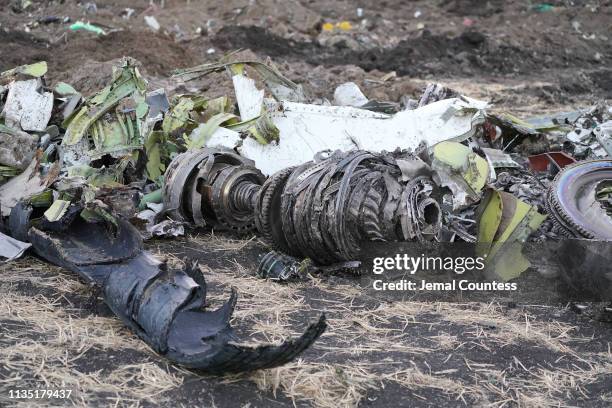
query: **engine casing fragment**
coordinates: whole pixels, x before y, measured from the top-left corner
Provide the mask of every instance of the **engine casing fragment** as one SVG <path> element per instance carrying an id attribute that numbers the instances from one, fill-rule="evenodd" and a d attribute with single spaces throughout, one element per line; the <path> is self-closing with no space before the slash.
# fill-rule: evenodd
<path id="1" fill-rule="evenodd" d="M 260 233 L 278 249 L 297 257 L 307 257 L 320 264 L 330 264 L 343 261 L 357 259 L 365 242 L 372 241 L 422 241 L 435 239 L 440 230 L 442 218 L 435 184 L 426 175 L 403 181 L 401 170 L 392 154 L 375 154 L 363 151 L 335 152 L 331 157 L 309 162 L 297 167 L 283 170 L 270 177 L 264 184 L 258 197 L 256 208 L 256 222 Z"/>
<path id="2" fill-rule="evenodd" d="M 243 232 L 254 227 L 279 251 L 296 257 L 309 258 L 321 266 L 357 259 L 365 242 L 374 241 L 424 241 L 436 239 L 441 227 L 442 219 L 437 186 L 428 176 L 405 177 L 395 158 L 410 159 L 405 153 L 389 154 L 376 154 L 364 151 L 336 152 L 329 157 L 318 155 L 314 161 L 282 170 L 267 179 L 254 167 L 252 162 L 232 152 L 209 149 L 189 151 L 176 157 L 166 171 L 166 182 L 163 190 L 164 206 L 172 218 L 200 226 L 218 226 Z"/>
<path id="3" fill-rule="evenodd" d="M 165 182 L 163 190 L 163 199 L 164 207 L 173 219 L 201 226 L 210 226 L 242 232 L 255 228 L 253 210 L 258 191 L 265 178 L 261 172 L 255 167 L 253 162 L 230 151 L 211 149 L 203 149 L 186 152 L 176 157 L 169 166 L 165 174 Z"/>
<path id="4" fill-rule="evenodd" d="M 274 251 L 272 251 L 260 257 L 260 262 L 257 272 L 258 276 L 275 281 L 286 281 L 300 276 L 308 268 L 308 261 L 302 261 L 287 255 Z"/>

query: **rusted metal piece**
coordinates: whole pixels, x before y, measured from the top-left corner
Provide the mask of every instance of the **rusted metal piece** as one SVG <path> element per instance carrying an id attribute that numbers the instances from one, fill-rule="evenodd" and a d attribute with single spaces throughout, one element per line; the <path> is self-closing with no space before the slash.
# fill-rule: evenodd
<path id="1" fill-rule="evenodd" d="M 266 239 L 273 241 L 275 247 L 295 256 L 307 257 L 321 265 L 357 259 L 365 241 L 422 241 L 435 239 L 441 228 L 441 211 L 437 198 L 437 187 L 428 177 L 417 177 L 407 181 L 402 181 L 402 173 L 392 154 L 375 154 L 363 151 L 335 152 L 331 157 L 277 173 L 268 180 L 261 191 L 257 207 L 257 224 Z"/>
<path id="2" fill-rule="evenodd" d="M 595 160 L 579 162 L 565 168 L 557 175 L 550 188 L 547 199 L 547 210 L 562 232 L 569 237 L 573 237 L 604 240 L 612 240 L 612 220 L 601 203 L 597 199 L 597 194 L 603 183 L 612 179 L 612 160 Z"/>
<path id="3" fill-rule="evenodd" d="M 543 172 L 551 170 L 555 173 L 567 166 L 576 162 L 576 160 L 565 152 L 548 152 L 543 154 L 533 155 L 528 157 L 530 168 L 535 171 Z"/>
<path id="4" fill-rule="evenodd" d="M 265 179 L 262 173 L 254 167 L 253 162 L 230 151 L 211 149 L 204 149 L 195 151 L 189 151 L 176 157 L 169 166 L 165 175 L 165 184 L 162 191 L 164 207 L 173 219 L 201 226 L 211 226 L 238 231 L 252 230 L 255 226 L 253 214 L 257 193 Z"/>

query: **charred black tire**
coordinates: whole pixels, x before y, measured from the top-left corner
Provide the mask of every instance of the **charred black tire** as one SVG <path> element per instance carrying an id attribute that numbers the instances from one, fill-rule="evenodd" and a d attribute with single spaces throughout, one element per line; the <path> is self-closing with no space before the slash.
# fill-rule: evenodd
<path id="1" fill-rule="evenodd" d="M 579 162 L 564 168 L 555 178 L 548 193 L 547 202 L 547 210 L 555 223 L 565 235 L 590 239 L 609 239 L 609 234 L 604 234 L 593 221 L 587 219 L 574 202 L 568 199 L 579 194 L 591 184 L 598 180 L 608 179 L 612 174 L 612 161 L 603 159 L 584 162 Z M 589 229 L 589 221 L 592 228 Z"/>

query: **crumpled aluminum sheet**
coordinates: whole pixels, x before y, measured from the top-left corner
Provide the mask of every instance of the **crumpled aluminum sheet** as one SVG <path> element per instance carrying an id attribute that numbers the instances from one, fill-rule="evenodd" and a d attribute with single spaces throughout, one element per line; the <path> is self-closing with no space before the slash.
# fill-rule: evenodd
<path id="1" fill-rule="evenodd" d="M 3 262 L 9 262 L 18 258 L 21 257 L 26 250 L 31 247 L 31 244 L 20 241 L 2 233 L 0 233 L 0 258 L 5 258 Z"/>

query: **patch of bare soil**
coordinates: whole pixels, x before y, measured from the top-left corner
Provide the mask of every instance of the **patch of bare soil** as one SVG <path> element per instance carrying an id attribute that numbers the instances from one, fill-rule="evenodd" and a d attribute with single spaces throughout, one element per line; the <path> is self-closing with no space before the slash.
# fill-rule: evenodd
<path id="1" fill-rule="evenodd" d="M 594 98 L 611 98 L 612 29 L 609 23 L 612 13 L 610 2 L 554 1 L 546 3 L 553 8 L 537 9 L 538 3 L 527 1 L 512 2 L 455 0 L 401 2 L 397 0 L 348 2 L 260 0 L 256 2 L 233 0 L 225 2 L 197 2 L 170 0 L 162 2 L 134 1 L 98 1 L 94 9 L 85 2 L 65 1 L 36 1 L 24 10 L 17 5 L 22 2 L 6 1 L 0 5 L 0 70 L 41 58 L 49 60 L 51 81 L 83 77 L 82 70 L 106 72 L 103 64 L 127 54 L 142 62 L 143 70 L 152 77 L 165 77 L 174 69 L 217 59 L 225 52 L 248 48 L 258 58 L 272 57 L 276 63 L 287 65 L 289 71 L 295 71 L 294 79 L 307 84 L 318 94 L 329 96 L 333 89 L 323 87 L 321 83 L 347 80 L 341 71 L 358 66 L 369 76 L 396 71 L 395 82 L 408 85 L 413 80 L 461 80 L 467 83 L 523 83 L 526 95 L 552 108 L 574 104 L 586 105 Z M 111 34 L 101 37 L 82 31 L 69 31 L 70 22 L 89 21 L 106 29 Z M 323 23 L 335 23 L 347 21 L 351 26 L 350 30 L 323 30 Z M 158 33 L 151 30 L 144 21 L 144 16 L 156 17 L 161 27 Z M 399 100 L 395 91 L 384 88 L 377 91 L 389 100 Z M 85 92 L 94 89 L 89 83 L 97 84 L 93 74 L 88 81 L 79 81 Z M 43 19 L 54 16 L 71 20 L 45 24 Z M 548 83 L 547 87 L 530 90 L 529 85 L 535 81 Z M 316 68 L 316 77 L 306 74 Z"/>
<path id="2" fill-rule="evenodd" d="M 298 333 L 321 313 L 326 313 L 330 327 L 323 336 L 296 361 L 279 368 L 237 376 L 202 377 L 165 363 L 123 326 L 75 276 L 30 257 L 0 268 L 0 403 L 15 403 L 7 400 L 8 390 L 16 388 L 70 388 L 74 391 L 73 406 L 112 405 L 233 407 L 249 403 L 253 406 L 430 406 L 518 405 L 523 406 L 609 406 L 612 368 L 610 341 L 612 327 L 573 313 L 567 309 L 518 304 L 517 308 L 497 303 L 455 303 L 412 301 L 389 302 L 373 297 L 359 287 L 358 278 L 349 275 L 311 276 L 305 281 L 277 285 L 254 276 L 258 256 L 266 249 L 255 239 L 239 239 L 224 235 L 203 233 L 176 240 L 150 242 L 149 249 L 178 266 L 186 257 L 198 260 L 209 286 L 209 306 L 215 308 L 227 298 L 230 286 L 238 289 L 239 299 L 232 325 L 251 342 L 279 342 Z"/>

